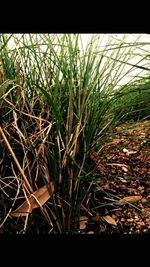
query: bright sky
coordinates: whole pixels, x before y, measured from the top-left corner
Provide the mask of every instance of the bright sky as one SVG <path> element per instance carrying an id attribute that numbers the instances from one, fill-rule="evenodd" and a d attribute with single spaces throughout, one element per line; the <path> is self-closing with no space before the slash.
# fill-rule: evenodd
<path id="1" fill-rule="evenodd" d="M 150 50 L 150 34 L 100 34 L 101 42 L 101 47 L 105 46 L 107 43 L 110 36 L 113 37 L 114 41 L 121 40 L 125 37 L 125 42 L 130 44 L 136 42 L 136 41 L 144 43 L 143 44 L 143 46 L 141 45 L 139 50 L 135 50 L 136 55 L 137 54 L 139 53 L 139 56 L 137 56 L 137 55 L 130 60 L 131 65 L 132 64 L 136 64 L 137 62 L 139 66 L 143 66 L 143 64 L 148 63 L 148 59 L 147 61 L 142 61 L 140 65 L 140 63 L 138 63 L 141 58 L 142 48 L 144 52 L 144 49 L 149 52 Z M 147 74 L 148 71 L 144 71 L 140 69 L 134 69 L 131 73 L 122 79 L 119 84 L 121 85 L 128 82 L 133 77 L 134 77 L 142 72 L 142 76 L 143 74 Z M 92 36 L 92 34 L 82 34 L 82 37 L 85 48 L 87 43 L 87 42 Z M 127 71 L 130 69 L 130 66 L 126 66 L 124 70 Z M 150 56 L 150 53 L 149 54 Z"/>
<path id="2" fill-rule="evenodd" d="M 141 57 L 140 56 L 142 52 L 142 49 L 148 51 L 150 51 L 150 34 L 100 34 L 100 41 L 101 39 L 100 46 L 100 51 L 107 43 L 109 38 L 112 36 L 115 43 L 117 40 L 123 40 L 124 36 L 125 38 L 124 42 L 125 41 L 127 43 L 133 43 L 137 41 L 137 38 L 139 38 L 138 41 L 143 43 L 143 45 L 139 51 L 134 51 L 137 53 L 135 54 L 139 53 L 139 56 L 136 55 L 136 56 L 131 59 L 129 63 L 134 64 L 138 63 L 139 66 L 141 64 L 137 62 L 141 59 Z M 146 73 L 147 72 L 140 69 L 137 69 L 133 71 L 129 75 L 122 79 L 123 80 L 119 83 L 122 84 L 123 84 L 127 82 L 131 79 L 131 74 L 133 78 L 134 77 L 142 71 L 143 71 L 142 74 Z M 87 42 L 90 40 L 93 34 L 81 34 L 83 42 L 84 48 L 85 50 Z M 129 70 L 131 66 L 126 66 L 124 70 L 124 71 L 128 71 L 128 68 Z M 142 60 L 141 65 L 142 67 L 144 63 Z M 9 46 L 13 46 L 12 42 Z M 146 62 L 148 63 L 148 60 L 144 62 Z M 97 33 L 96 35 L 98 35 Z M 112 74 L 113 76 L 113 73 Z"/>

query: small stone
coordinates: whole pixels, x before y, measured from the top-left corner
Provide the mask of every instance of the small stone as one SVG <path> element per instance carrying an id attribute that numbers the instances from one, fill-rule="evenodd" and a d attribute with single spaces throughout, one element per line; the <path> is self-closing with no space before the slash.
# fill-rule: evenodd
<path id="1" fill-rule="evenodd" d="M 140 229 L 141 227 L 141 225 L 136 225 L 136 229 Z"/>
<path id="2" fill-rule="evenodd" d="M 139 186 L 138 188 L 139 190 L 143 190 L 145 188 L 143 186 Z"/>
<path id="3" fill-rule="evenodd" d="M 94 232 L 93 231 L 89 231 L 89 232 L 86 233 L 88 234 L 94 234 Z"/>
<path id="4" fill-rule="evenodd" d="M 125 172 L 128 172 L 128 169 L 126 167 L 122 166 L 122 170 Z"/>
<path id="5" fill-rule="evenodd" d="M 137 225 L 142 226 L 146 225 L 145 224 L 145 223 L 141 221 L 142 222 L 137 222 Z"/>
<path id="6" fill-rule="evenodd" d="M 127 219 L 128 222 L 133 222 L 135 220 L 132 218 Z"/>
<path id="7" fill-rule="evenodd" d="M 127 182 L 125 179 L 121 178 L 120 177 L 120 181 L 124 183 L 128 183 Z"/>
<path id="8" fill-rule="evenodd" d="M 141 202 L 145 203 L 146 202 L 148 201 L 144 198 L 142 198 Z"/>
<path id="9" fill-rule="evenodd" d="M 138 208 L 141 208 L 142 210 L 143 206 L 141 203 L 138 205 Z"/>

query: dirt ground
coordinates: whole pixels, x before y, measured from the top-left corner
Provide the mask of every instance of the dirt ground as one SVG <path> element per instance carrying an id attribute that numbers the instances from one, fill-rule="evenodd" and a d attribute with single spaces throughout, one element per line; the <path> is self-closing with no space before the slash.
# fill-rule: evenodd
<path id="1" fill-rule="evenodd" d="M 93 186 L 93 192 L 88 203 L 86 216 L 80 216 L 80 232 L 89 234 L 100 233 L 121 233 L 125 234 L 140 233 L 150 233 L 150 121 L 146 121 L 142 122 L 124 124 L 114 129 L 113 134 L 111 131 L 110 135 L 115 134 L 113 138 L 105 143 L 99 153 L 91 153 L 91 161 L 95 168 L 95 174 L 99 174 L 100 178 L 98 180 Z"/>

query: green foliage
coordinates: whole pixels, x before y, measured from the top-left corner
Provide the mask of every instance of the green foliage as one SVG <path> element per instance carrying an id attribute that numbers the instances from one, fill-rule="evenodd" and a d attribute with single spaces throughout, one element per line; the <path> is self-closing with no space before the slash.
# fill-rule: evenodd
<path id="1" fill-rule="evenodd" d="M 149 115 L 149 79 L 135 82 L 129 82 L 126 86 L 117 88 L 120 81 L 132 70 L 138 68 L 138 63 L 134 65 L 128 63 L 135 54 L 135 48 L 140 46 L 138 39 L 134 44 L 125 42 L 125 36 L 120 40 L 115 40 L 111 35 L 105 47 L 100 46 L 102 39 L 102 35 L 93 35 L 84 50 L 81 35 L 77 34 L 60 34 L 56 35 L 42 34 L 1 35 L 0 40 L 1 45 L 0 56 L 2 63 L 1 75 L 3 79 L 0 86 L 1 107 L 3 116 L 1 123 L 7 133 L 10 144 L 27 176 L 34 191 L 49 180 L 54 182 L 54 192 L 48 204 L 44 208 L 43 215 L 53 232 L 74 232 L 78 227 L 82 201 L 87 197 L 87 189 L 92 179 L 89 174 L 91 170 L 89 164 L 91 151 L 100 147 L 102 139 L 110 128 L 124 120 L 132 118 L 142 118 Z M 12 161 L 11 155 L 4 150 L 2 173 L 3 177 L 8 176 L 7 170 L 21 181 L 21 175 Z M 148 53 L 145 49 L 145 56 L 141 55 L 139 62 L 143 61 Z M 13 42 L 13 49 L 8 45 L 9 41 Z M 130 65 L 129 69 L 125 71 L 126 65 Z M 23 194 L 21 188 L 19 194 Z"/>
<path id="2" fill-rule="evenodd" d="M 150 81 L 148 77 L 147 77 L 131 84 L 132 85 L 124 87 L 119 90 L 115 92 L 115 98 L 113 99 L 112 108 L 112 112 L 115 119 L 118 118 L 119 122 L 124 122 L 130 120 L 137 121 L 141 119 L 148 118 L 149 118 L 150 114 L 150 104 L 149 106 L 150 100 Z"/>

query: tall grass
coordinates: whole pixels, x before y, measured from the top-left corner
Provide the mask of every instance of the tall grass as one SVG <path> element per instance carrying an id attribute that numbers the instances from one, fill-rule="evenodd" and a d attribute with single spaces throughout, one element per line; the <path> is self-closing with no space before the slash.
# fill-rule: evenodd
<path id="1" fill-rule="evenodd" d="M 49 232 L 60 233 L 69 233 L 78 232 L 80 215 L 83 211 L 83 201 L 89 194 L 89 185 L 94 179 L 91 174 L 90 159 L 90 152 L 100 147 L 101 140 L 107 131 L 121 120 L 129 112 L 136 108 L 142 110 L 144 104 L 148 108 L 144 116 L 149 113 L 147 94 L 149 98 L 148 84 L 145 77 L 142 84 L 139 79 L 135 82 L 129 82 L 127 86 L 116 88 L 119 82 L 131 71 L 139 67 L 148 56 L 148 51 L 145 49 L 136 65 L 129 63 L 135 54 L 135 48 L 140 47 L 140 43 L 137 38 L 135 43 L 126 43 L 124 38 L 116 41 L 111 35 L 105 47 L 101 47 L 102 35 L 93 35 L 84 50 L 81 34 L 61 34 L 56 35 L 42 34 L 15 35 L 0 34 L 0 60 L 1 64 L 0 75 L 0 103 L 1 115 L 0 120 L 2 132 L 5 134 L 15 156 L 10 153 L 3 138 L 1 138 L 1 191 L 8 204 L 6 206 L 7 211 L 0 226 L 4 227 L 6 222 L 9 218 L 8 214 L 18 203 L 20 197 L 26 197 L 49 181 L 53 182 L 54 190 L 49 201 L 42 207 L 41 214 L 43 221 Z M 25 219 L 23 228 L 25 232 L 30 230 L 30 220 L 31 214 Z M 138 89 L 135 94 L 131 92 L 131 88 Z M 40 229 L 35 218 L 35 223 L 34 227 Z M 15 158 L 18 160 L 21 170 L 17 166 Z M 10 40 L 14 42 L 10 49 Z M 128 99 L 132 96 L 132 102 Z M 127 64 L 129 69 L 125 70 Z M 141 90 L 142 94 L 137 93 Z"/>
<path id="2" fill-rule="evenodd" d="M 131 84 L 126 86 L 122 86 L 120 89 L 115 91 L 115 96 L 112 106 L 112 115 L 115 119 L 118 118 L 118 123 L 124 122 L 129 120 L 136 121 L 143 119 L 149 119 L 150 117 L 150 104 L 149 106 L 150 100 L 150 77 L 148 76 L 136 81 L 136 80 Z"/>

